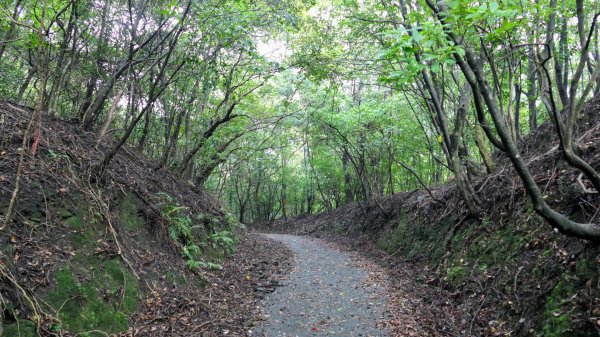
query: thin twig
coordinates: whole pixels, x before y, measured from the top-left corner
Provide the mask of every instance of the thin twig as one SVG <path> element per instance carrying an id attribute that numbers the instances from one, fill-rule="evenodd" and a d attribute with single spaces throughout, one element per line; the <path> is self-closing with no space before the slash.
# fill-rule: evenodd
<path id="1" fill-rule="evenodd" d="M 207 321 L 199 325 L 192 330 L 192 333 L 195 333 L 197 330 L 202 329 L 209 325 L 214 323 L 220 319 L 221 318 L 216 318 L 218 319 L 212 319 L 214 320 Z"/>

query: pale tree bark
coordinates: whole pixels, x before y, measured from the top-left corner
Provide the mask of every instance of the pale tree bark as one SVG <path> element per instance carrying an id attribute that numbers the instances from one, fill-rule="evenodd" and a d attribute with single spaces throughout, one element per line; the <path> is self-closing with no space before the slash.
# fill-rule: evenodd
<path id="1" fill-rule="evenodd" d="M 125 91 L 126 90 L 122 89 L 118 93 L 113 100 L 113 102 L 110 107 L 107 113 L 106 119 L 99 131 L 97 136 L 96 139 L 96 144 L 98 145 L 106 134 L 114 116 L 114 114 L 123 95 Z"/>
<path id="2" fill-rule="evenodd" d="M 475 142 L 483 162 L 486 168 L 487 174 L 492 173 L 495 169 L 495 165 L 486 141 L 485 140 L 485 134 L 482 127 L 478 123 L 475 127 Z"/>
<path id="3" fill-rule="evenodd" d="M 529 119 L 528 117 L 530 133 L 531 132 L 537 129 L 537 109 L 536 105 L 537 95 L 537 84 L 535 58 L 534 49 L 535 48 L 531 47 L 528 52 L 527 73 L 528 90 L 526 93 L 528 105 Z"/>
<path id="4" fill-rule="evenodd" d="M 479 212 L 476 197 L 471 186 L 466 173 L 465 168 L 462 163 L 459 156 L 459 149 L 462 138 L 462 130 L 464 125 L 464 121 L 466 117 L 466 102 L 459 102 L 456 111 L 455 125 L 451 135 L 448 125 L 448 117 L 443 109 L 437 92 L 434 88 L 426 71 L 422 71 L 422 76 L 427 89 L 433 104 L 432 104 L 437 115 L 437 120 L 440 125 L 440 129 L 442 133 L 443 143 L 447 144 L 448 158 L 448 163 L 452 170 L 456 179 L 457 186 L 462 198 L 470 212 L 473 216 L 478 216 Z M 421 60 L 416 53 L 417 61 Z M 465 97 L 464 91 L 461 96 Z"/>

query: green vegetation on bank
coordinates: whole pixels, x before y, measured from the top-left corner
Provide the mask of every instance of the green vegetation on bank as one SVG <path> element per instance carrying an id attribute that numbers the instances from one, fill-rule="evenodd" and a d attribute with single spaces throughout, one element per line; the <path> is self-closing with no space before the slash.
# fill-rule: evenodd
<path id="1" fill-rule="evenodd" d="M 462 288 L 473 275 L 486 275 L 500 264 L 515 268 L 514 253 L 538 238 L 529 229 L 538 228 L 593 242 L 600 238 L 595 196 L 600 188 L 595 138 L 588 140 L 590 127 L 598 124 L 596 109 L 583 103 L 600 94 L 600 48 L 598 0 L 582 1 L 360 0 L 172 0 L 35 1 L 0 0 L 0 102 L 25 117 L 0 116 L 0 126 L 22 131 L 0 136 L 0 164 L 9 173 L 0 173 L 0 234 L 12 243 L 12 232 L 38 227 L 53 207 L 75 255 L 67 258 L 74 265 L 56 266 L 49 286 L 64 285 L 47 296 L 67 328 L 81 331 L 96 328 L 122 332 L 136 291 L 118 241 L 120 231 L 133 232 L 142 243 L 162 240 L 198 275 L 205 269 L 220 269 L 223 259 L 235 252 L 237 223 L 269 223 L 276 219 L 332 211 L 351 203 L 362 215 L 377 210 L 384 218 L 393 218 L 393 212 L 386 213 L 382 200 L 399 192 L 428 191 L 418 197 L 444 204 L 428 189 L 448 183 L 456 193 L 456 209 L 466 209 L 464 219 L 441 219 L 434 232 L 409 217 L 397 217 L 378 244 L 386 251 L 437 262 L 438 271 L 452 287 Z M 510 198 L 525 197 L 510 222 L 491 217 L 481 177 L 514 171 Z M 545 334 L 567 334 L 570 324 L 559 309 L 581 284 L 572 287 L 567 275 L 544 298 L 548 325 L 539 327 Z M 39 195 L 46 183 L 30 173 L 43 155 L 50 173 L 64 168 L 74 178 Z M 115 188 L 127 186 L 139 193 L 122 195 L 96 193 L 68 204 L 48 204 L 77 190 Z M 85 158 L 69 147 L 77 136 L 87 137 Z M 166 187 L 178 180 L 187 182 L 186 196 L 176 196 Z M 532 266 L 529 277 L 557 280 L 541 266 Z M 45 128 L 53 118 L 63 119 L 71 132 Z M 204 194 L 205 189 L 220 201 L 232 215 L 211 211 L 220 207 Z M 559 246 L 546 246 L 541 254 L 548 259 L 562 252 Z M 150 159 L 142 169 L 130 170 L 127 163 L 145 157 Z M 48 140 L 58 134 L 63 146 L 54 148 Z M 4 253 L 14 260 L 16 248 L 7 246 Z M 138 183 L 152 176 L 151 189 Z M 122 180 L 114 186 L 104 183 L 117 176 Z M 98 256 L 95 250 L 105 243 L 117 252 L 102 248 Z M 557 158 L 557 166 L 542 167 Z M 34 181 L 43 188 L 27 186 Z"/>

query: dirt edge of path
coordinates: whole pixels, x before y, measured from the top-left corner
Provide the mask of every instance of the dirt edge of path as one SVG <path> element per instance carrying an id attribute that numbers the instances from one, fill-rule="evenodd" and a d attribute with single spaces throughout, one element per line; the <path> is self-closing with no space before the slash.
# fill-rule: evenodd
<path id="1" fill-rule="evenodd" d="M 456 331 L 453 324 L 449 324 L 455 317 L 446 299 L 448 295 L 438 288 L 430 285 L 434 277 L 434 273 L 427 268 L 397 256 L 393 256 L 379 249 L 370 241 L 366 238 L 352 238 L 320 233 L 311 236 L 322 240 L 336 248 L 354 255 L 361 265 L 372 273 L 370 282 L 382 282 L 388 291 L 388 298 L 386 302 L 386 315 L 388 319 L 382 323 L 388 330 L 391 337 L 448 337 L 465 335 L 467 331 Z M 374 269 L 373 264 L 378 265 Z"/>
<path id="2" fill-rule="evenodd" d="M 312 235 L 303 235 L 296 233 L 286 233 L 318 239 L 333 248 L 351 254 L 358 265 L 370 272 L 367 282 L 380 283 L 387 290 L 388 296 L 386 303 L 385 313 L 386 319 L 377 323 L 381 327 L 387 329 L 390 337 L 451 337 L 468 335 L 468 331 L 459 331 L 454 328 L 458 325 L 453 322 L 458 316 L 448 301 L 448 294 L 439 288 L 431 285 L 435 280 L 435 274 L 425 266 L 389 254 L 379 249 L 370 241 L 366 238 L 356 237 L 352 238 L 319 232 Z M 277 231 L 272 232 L 261 230 L 260 233 L 281 234 Z"/>

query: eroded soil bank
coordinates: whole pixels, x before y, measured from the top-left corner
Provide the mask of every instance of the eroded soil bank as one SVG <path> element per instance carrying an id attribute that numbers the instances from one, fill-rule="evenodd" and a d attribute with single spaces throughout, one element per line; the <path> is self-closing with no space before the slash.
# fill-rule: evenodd
<path id="1" fill-rule="evenodd" d="M 248 233 L 222 208 L 217 200 L 202 189 L 191 186 L 130 147 L 122 148 L 101 177 L 94 175 L 96 161 L 107 151 L 114 139 L 98 144 L 94 133 L 82 131 L 76 123 L 44 117 L 41 129 L 42 139 L 35 154 L 25 151 L 21 160 L 20 148 L 31 110 L 27 107 L 5 102 L 0 105 L 0 219 L 5 216 L 16 184 L 18 168 L 22 162 L 18 198 L 13 219 L 5 225 L 0 221 L 0 337 L 73 336 L 91 337 L 100 336 L 246 336 L 257 320 L 256 303 L 267 293 L 274 290 L 279 278 L 289 272 L 291 251 L 282 244 Z"/>

